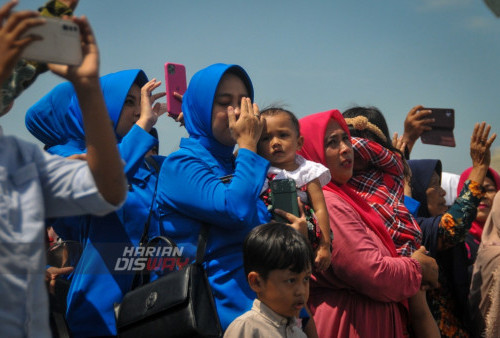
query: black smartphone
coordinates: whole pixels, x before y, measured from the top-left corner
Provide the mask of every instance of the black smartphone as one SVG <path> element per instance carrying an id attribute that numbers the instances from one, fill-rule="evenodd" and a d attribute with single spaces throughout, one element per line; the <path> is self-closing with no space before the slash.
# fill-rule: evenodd
<path id="1" fill-rule="evenodd" d="M 455 140 L 453 132 L 454 128 L 455 115 L 454 109 L 446 108 L 425 108 L 433 111 L 429 117 L 435 119 L 434 123 L 431 124 L 432 130 L 424 132 L 421 136 L 421 141 L 425 144 L 438 145 L 452 147 L 456 146 Z"/>
<path id="2" fill-rule="evenodd" d="M 274 209 L 280 209 L 287 212 L 299 217 L 299 208 L 297 199 L 296 182 L 292 179 L 278 179 L 270 181 L 271 197 L 271 201 Z M 288 220 L 274 213 L 273 214 L 273 219 L 280 222 L 289 223 Z"/>

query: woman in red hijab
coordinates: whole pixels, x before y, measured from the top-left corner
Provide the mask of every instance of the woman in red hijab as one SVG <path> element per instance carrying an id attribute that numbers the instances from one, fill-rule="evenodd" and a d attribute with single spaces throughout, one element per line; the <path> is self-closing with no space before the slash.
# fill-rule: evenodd
<path id="1" fill-rule="evenodd" d="M 329 168 L 332 178 L 331 182 L 323 188 L 330 219 L 330 226 L 334 234 L 331 264 L 325 272 L 315 272 L 312 279 L 309 302 L 320 337 L 407 337 L 406 325 L 407 315 L 407 299 L 416 294 L 422 284 L 437 285 L 437 266 L 434 260 L 426 256 L 424 247 L 414 253 L 412 257 L 402 257 L 398 256 L 393 242 L 378 214 L 346 184 L 353 172 L 353 151 L 348 128 L 340 112 L 336 109 L 308 116 L 300 120 L 301 133 L 304 137 L 304 144 L 299 154 L 307 159 L 321 163 Z"/>

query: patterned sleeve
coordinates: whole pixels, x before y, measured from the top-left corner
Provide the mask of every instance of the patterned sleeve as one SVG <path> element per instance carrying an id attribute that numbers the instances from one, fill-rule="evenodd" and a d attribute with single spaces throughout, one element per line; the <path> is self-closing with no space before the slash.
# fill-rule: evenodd
<path id="1" fill-rule="evenodd" d="M 370 163 L 379 169 L 390 174 L 399 176 L 403 175 L 404 167 L 402 160 L 398 154 L 394 153 L 376 142 L 364 138 L 352 137 L 351 140 L 355 153 L 364 160 Z"/>
<path id="2" fill-rule="evenodd" d="M 439 226 L 438 236 L 442 241 L 444 248 L 454 247 L 458 243 L 463 242 L 468 231 L 476 216 L 477 208 L 481 199 L 484 195 L 484 188 L 478 183 L 467 179 L 459 196 L 447 212 L 442 217 Z"/>

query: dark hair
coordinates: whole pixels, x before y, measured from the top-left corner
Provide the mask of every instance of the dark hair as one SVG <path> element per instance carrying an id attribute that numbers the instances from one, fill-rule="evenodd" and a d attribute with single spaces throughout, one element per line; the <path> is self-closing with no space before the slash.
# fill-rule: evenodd
<path id="1" fill-rule="evenodd" d="M 134 79 L 134 84 L 136 84 L 138 85 L 140 89 L 148 82 L 148 79 L 145 73 L 141 70 L 140 70 L 137 75 L 135 81 Z"/>
<path id="2" fill-rule="evenodd" d="M 261 111 L 260 114 L 262 116 L 273 116 L 277 115 L 281 113 L 284 113 L 288 115 L 297 134 L 297 136 L 300 136 L 300 127 L 299 122 L 296 116 L 290 111 L 281 107 L 271 106 L 273 107 L 268 107 Z"/>
<path id="3" fill-rule="evenodd" d="M 261 277 L 266 280 L 271 270 L 284 269 L 290 269 L 292 272 L 299 273 L 313 266 L 314 258 L 313 252 L 311 246 L 301 234 L 293 228 L 283 223 L 274 222 L 261 225 L 254 228 L 246 237 L 243 244 L 243 255 L 245 272 L 247 276 L 252 271 L 258 272 Z"/>
<path id="4" fill-rule="evenodd" d="M 393 146 L 386 120 L 381 111 L 377 108 L 373 106 L 366 107 L 357 106 L 350 108 L 343 113 L 343 118 L 354 118 L 358 116 L 365 116 L 369 122 L 378 127 L 387 140 L 382 139 L 375 133 L 367 129 L 359 130 L 348 124 L 349 130 L 352 137 L 358 137 L 368 139 L 376 142 L 393 152 L 400 154 L 404 165 L 404 175 L 409 177 L 410 171 L 405 159 L 405 155 L 398 149 Z"/>
<path id="5" fill-rule="evenodd" d="M 241 79 L 245 86 L 248 92 L 249 97 L 253 100 L 254 93 L 252 84 L 248 75 L 241 67 L 237 66 L 232 66 L 225 71 L 224 75 L 228 74 L 232 74 L 236 76 Z"/>
<path id="6" fill-rule="evenodd" d="M 373 124 L 378 127 L 386 138 L 386 141 L 380 138 L 379 136 L 367 129 L 363 130 L 359 130 L 355 129 L 352 125 L 348 125 L 351 136 L 355 137 L 359 137 L 372 140 L 391 150 L 394 150 L 386 121 L 383 115 L 378 108 L 372 106 L 368 107 L 355 106 L 355 107 L 350 108 L 343 113 L 343 118 L 353 118 L 359 116 L 363 116 L 367 118 L 369 122 Z"/>

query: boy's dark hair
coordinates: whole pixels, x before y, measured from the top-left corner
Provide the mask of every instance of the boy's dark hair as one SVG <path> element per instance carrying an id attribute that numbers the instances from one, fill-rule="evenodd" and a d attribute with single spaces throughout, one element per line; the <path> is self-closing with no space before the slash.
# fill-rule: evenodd
<path id="1" fill-rule="evenodd" d="M 313 267 L 314 259 L 312 248 L 305 238 L 297 231 L 293 228 L 283 223 L 274 222 L 261 225 L 254 228 L 247 236 L 244 241 L 243 246 L 244 269 L 247 276 L 252 271 L 257 272 L 265 281 L 271 270 L 284 269 L 289 269 L 296 274 Z"/>
<path id="2" fill-rule="evenodd" d="M 261 111 L 260 114 L 262 116 L 273 116 L 277 115 L 281 113 L 284 113 L 288 115 L 297 134 L 297 136 L 300 136 L 300 127 L 299 122 L 296 116 L 290 111 L 281 107 L 271 106 L 273 107 L 268 107 Z"/>

